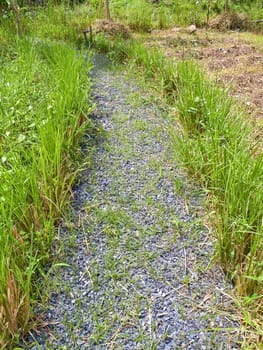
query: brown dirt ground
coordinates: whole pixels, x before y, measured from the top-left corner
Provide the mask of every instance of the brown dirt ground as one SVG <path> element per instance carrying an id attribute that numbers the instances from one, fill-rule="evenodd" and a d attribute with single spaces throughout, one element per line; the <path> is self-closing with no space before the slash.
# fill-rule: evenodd
<path id="1" fill-rule="evenodd" d="M 258 35 L 246 33 L 232 32 L 221 33 L 203 29 L 199 29 L 193 34 L 189 34 L 185 29 L 178 28 L 167 30 L 157 30 L 144 37 L 145 44 L 149 46 L 158 46 L 164 49 L 167 56 L 176 59 L 192 59 L 199 62 L 212 76 L 215 79 L 229 89 L 230 94 L 245 106 L 252 121 L 262 130 L 263 128 L 263 35 Z"/>

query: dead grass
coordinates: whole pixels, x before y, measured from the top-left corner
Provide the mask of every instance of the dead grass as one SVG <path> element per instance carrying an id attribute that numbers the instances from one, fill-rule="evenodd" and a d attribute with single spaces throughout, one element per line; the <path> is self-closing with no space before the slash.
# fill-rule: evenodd
<path id="1" fill-rule="evenodd" d="M 6 284 L 6 288 L 7 292 L 5 297 L 0 307 L 0 328 L 1 334 L 9 333 L 14 339 L 16 335 L 20 330 L 24 330 L 27 323 L 28 319 L 30 304 L 28 297 L 21 289 L 18 284 L 13 273 L 11 272 L 7 280 Z M 0 346 L 4 348 L 4 335 L 2 340 L 0 337 Z"/>
<path id="2" fill-rule="evenodd" d="M 97 20 L 94 24 L 94 32 L 97 33 L 102 33 L 107 37 L 108 37 L 112 38 L 117 36 L 122 38 L 127 39 L 131 37 L 131 32 L 128 26 L 124 24 L 119 22 L 115 22 L 107 20 Z"/>
<path id="3" fill-rule="evenodd" d="M 209 24 L 210 28 L 220 30 L 218 31 L 237 30 L 245 30 L 249 28 L 249 22 L 248 17 L 244 14 L 239 14 L 235 12 L 226 12 L 222 14 L 211 20 Z"/>

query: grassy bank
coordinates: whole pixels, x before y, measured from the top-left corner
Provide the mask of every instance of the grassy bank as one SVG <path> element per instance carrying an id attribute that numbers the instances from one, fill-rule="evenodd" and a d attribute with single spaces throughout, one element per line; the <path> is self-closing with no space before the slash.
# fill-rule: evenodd
<path id="1" fill-rule="evenodd" d="M 208 206 L 217 239 L 217 257 L 227 274 L 234 282 L 243 314 L 245 334 L 250 340 L 250 348 L 260 348 L 263 322 L 263 298 L 262 279 L 263 273 L 262 264 L 263 232 L 262 223 L 263 213 L 262 209 L 263 193 L 262 189 L 263 171 L 262 155 L 253 139 L 253 133 L 249 123 L 245 119 L 241 111 L 222 89 L 214 85 L 197 66 L 190 62 L 184 61 L 175 65 L 172 61 L 164 57 L 160 51 L 147 49 L 133 41 L 109 41 L 99 35 L 96 40 L 96 45 L 98 49 L 108 54 L 115 62 L 128 64 L 132 66 L 134 71 L 139 71 L 149 83 L 153 84 L 176 112 L 172 121 L 172 132 L 174 136 L 176 157 L 180 156 L 181 161 L 191 175 L 203 185 L 207 192 Z"/>
<path id="2" fill-rule="evenodd" d="M 31 13 L 28 22 L 23 17 L 24 38 L 20 40 L 16 38 L 14 22 L 11 17 L 2 18 L 0 37 L 0 58 L 1 62 L 0 81 L 0 122 L 1 126 L 0 141 L 0 255 L 0 348 L 10 348 L 17 343 L 18 337 L 24 334 L 32 325 L 32 306 L 41 293 L 37 279 L 49 257 L 49 252 L 55 232 L 55 225 L 69 199 L 72 184 L 77 175 L 76 167 L 80 154 L 79 143 L 85 131 L 91 130 L 91 122 L 86 118 L 92 107 L 88 103 L 89 80 L 87 74 L 90 68 L 90 61 L 84 62 L 83 55 L 76 56 L 76 48 L 69 43 L 75 41 L 75 35 L 71 28 L 71 37 L 66 34 L 69 30 L 58 16 L 52 15 L 54 27 L 58 29 L 59 36 L 55 37 L 49 23 L 39 21 L 39 17 L 47 18 L 47 13 L 37 14 L 39 26 L 30 27 L 35 18 Z M 49 33 L 53 33 L 52 40 L 46 39 Z M 62 43 L 63 35 L 70 40 Z M 64 12 L 59 11 L 61 18 Z M 55 19 L 59 22 L 55 26 Z"/>

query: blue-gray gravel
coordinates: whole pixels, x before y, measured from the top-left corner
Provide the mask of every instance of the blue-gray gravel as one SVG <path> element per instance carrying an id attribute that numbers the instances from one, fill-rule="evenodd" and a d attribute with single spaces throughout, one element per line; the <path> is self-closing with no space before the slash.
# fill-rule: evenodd
<path id="1" fill-rule="evenodd" d="M 195 194 L 176 164 L 170 135 L 168 131 L 169 121 L 163 117 L 165 113 L 136 83 L 122 72 L 113 70 L 102 63 L 93 68 L 92 77 L 94 81 L 93 92 L 96 109 L 92 117 L 105 130 L 95 152 L 93 167 L 82 174 L 81 183 L 75 188 L 75 199 L 72 204 L 72 221 L 60 228 L 59 244 L 63 245 L 65 266 L 56 269 L 52 276 L 49 289 L 50 301 L 45 314 L 45 322 L 50 323 L 49 331 L 34 335 L 35 340 L 30 349 L 75 349 L 86 350 L 123 349 L 162 350 L 185 349 L 238 349 L 238 333 L 239 326 L 231 299 L 227 295 L 231 285 L 225 281 L 222 271 L 213 261 L 213 243 L 209 231 L 202 222 L 201 198 Z"/>

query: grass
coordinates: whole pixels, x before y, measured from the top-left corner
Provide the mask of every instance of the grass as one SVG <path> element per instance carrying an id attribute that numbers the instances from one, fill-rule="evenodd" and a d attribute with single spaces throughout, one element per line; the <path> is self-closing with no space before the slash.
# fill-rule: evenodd
<path id="1" fill-rule="evenodd" d="M 254 157 L 255 150 L 248 141 L 249 126 L 242 117 L 233 110 L 231 101 L 221 89 L 215 87 L 207 80 L 203 79 L 203 75 L 193 64 L 184 62 L 176 66 L 180 77 L 179 86 L 180 96 L 177 104 L 181 122 L 184 127 L 184 131 L 179 141 L 184 162 L 188 164 L 191 173 L 200 178 L 217 199 L 216 205 L 219 215 L 219 247 L 220 261 L 236 275 L 236 268 L 239 264 L 244 265 L 248 254 L 254 263 L 247 265 L 248 271 L 244 268 L 240 271 L 243 281 L 250 275 L 251 268 L 254 273 L 258 270 L 252 267 L 256 260 L 260 261 L 260 237 L 262 233 L 262 212 L 260 204 L 262 199 L 261 184 L 263 172 L 262 165 L 262 156 Z M 254 283 L 248 282 L 248 294 L 254 292 Z M 247 283 L 241 283 L 240 288 L 244 287 Z M 193 87 L 189 92 L 188 83 Z M 244 289 L 242 293 L 247 294 Z"/>
<path id="2" fill-rule="evenodd" d="M 93 0 L 88 6 L 84 4 L 74 8 L 54 6 L 51 1 L 45 9 L 24 9 L 21 16 L 24 39 L 18 41 L 12 14 L 5 12 L 0 20 L 0 61 L 1 65 L 0 80 L 0 119 L 1 123 L 0 142 L 0 208 L 1 212 L 0 227 L 0 348 L 11 347 L 32 325 L 32 308 L 38 295 L 37 278 L 49 256 L 49 252 L 55 233 L 55 225 L 69 199 L 71 186 L 77 176 L 76 167 L 79 151 L 79 143 L 85 130 L 91 126 L 86 117 L 91 108 L 87 103 L 87 92 L 90 88 L 86 74 L 91 65 L 76 56 L 75 45 L 80 48 L 83 40 L 81 31 L 86 28 L 94 18 L 105 15 L 97 0 Z M 96 44 L 103 52 L 110 52 L 112 59 L 119 63 L 130 59 L 135 68 L 144 71 L 147 81 L 154 81 L 171 104 L 176 105 L 184 129 L 176 140 L 181 146 L 181 155 L 191 172 L 207 185 L 217 213 L 215 219 L 218 225 L 218 255 L 222 263 L 233 278 L 248 310 L 245 319 L 262 337 L 260 317 L 252 314 L 262 315 L 262 268 L 260 264 L 262 247 L 262 194 L 262 156 L 254 157 L 254 151 L 247 142 L 247 127 L 233 110 L 231 101 L 218 89 L 213 87 L 192 64 L 184 63 L 175 68 L 158 50 L 147 52 L 143 46 L 121 41 L 110 43 L 102 36 L 98 36 Z M 111 2 L 112 17 L 122 19 L 136 30 L 144 31 L 176 25 L 204 24 L 207 10 L 203 3 L 177 1 L 177 6 L 167 6 L 162 0 L 158 6 L 145 1 L 131 1 L 117 0 Z M 234 9 L 247 12 L 251 18 L 258 18 L 262 13 L 257 0 L 252 5 L 245 1 L 240 5 L 231 3 Z M 212 10 L 211 15 L 222 12 L 223 1 L 217 1 Z M 110 235 L 115 234 L 112 229 Z"/>
<path id="3" fill-rule="evenodd" d="M 212 18 L 224 12 L 225 8 L 225 0 L 200 1 L 192 0 L 187 1 L 179 0 L 169 2 L 162 0 L 157 3 L 153 3 L 145 0 L 111 0 L 110 5 L 111 15 L 113 20 L 119 20 L 129 25 L 133 30 L 140 31 L 149 31 L 153 29 L 162 29 L 177 26 L 186 26 L 194 23 L 198 26 L 205 26 L 207 23 L 207 17 Z M 248 1 L 229 2 L 229 11 L 244 13 L 248 16 L 251 21 L 249 25 L 251 29 L 255 29 L 255 19 L 262 19 L 263 12 L 261 0 Z M 98 18 L 105 17 L 105 10 L 102 3 L 96 0 L 91 3 L 90 10 L 94 18 Z"/>
<path id="4" fill-rule="evenodd" d="M 263 40 L 262 35 L 258 35 L 253 33 L 247 32 L 243 33 L 240 33 L 241 38 L 245 40 L 244 41 L 254 45 L 256 46 L 258 50 L 262 51 L 262 46 Z"/>
<path id="5" fill-rule="evenodd" d="M 104 52 L 108 50 L 111 58 L 118 63 L 123 62 L 132 66 L 133 71 L 139 71 L 141 76 L 157 89 L 176 112 L 173 116 L 171 130 L 175 144 L 175 151 L 190 174 L 202 184 L 206 189 L 210 211 L 214 213 L 211 219 L 217 239 L 217 257 L 226 272 L 234 282 L 243 310 L 245 333 L 250 338 L 252 349 L 257 342 L 260 349 L 263 319 L 262 258 L 263 239 L 262 222 L 263 214 L 262 209 L 263 193 L 262 189 L 263 171 L 262 154 L 253 138 L 253 132 L 243 113 L 221 88 L 214 85 L 199 67 L 188 61 L 180 62 L 176 65 L 164 57 L 160 51 L 154 49 L 150 50 L 133 41 L 106 41 L 102 37 L 97 37 L 96 45 L 99 49 L 101 42 Z"/>
<path id="6" fill-rule="evenodd" d="M 13 22 L 8 18 L 2 18 L 2 25 L 5 30 L 1 32 L 0 55 L 2 66 L 0 74 L 0 119 L 1 123 L 0 146 L 0 209 L 1 213 L 0 230 L 0 348 L 10 348 L 34 325 L 32 320 L 34 303 L 41 293 L 38 282 L 38 276 L 43 273 L 43 265 L 47 262 L 51 245 L 55 234 L 55 226 L 70 198 L 71 187 L 77 176 L 76 164 L 80 159 L 79 143 L 85 131 L 92 128 L 91 122 L 86 118 L 91 109 L 87 99 L 90 84 L 86 74 L 90 68 L 89 59 L 86 63 L 82 57 L 77 57 L 75 47 L 68 43 L 56 42 L 67 36 L 68 30 L 60 17 L 56 17 L 61 25 L 56 27 L 58 35 L 49 27 L 50 22 L 38 26 L 38 37 L 33 37 L 34 29 L 28 27 L 28 32 L 22 40 L 17 40 L 14 33 Z M 53 33 L 52 41 L 46 38 L 45 30 Z M 75 40 L 74 32 L 71 32 L 70 42 Z M 47 19 L 46 14 L 38 13 L 38 20 L 42 16 Z M 35 20 L 32 15 L 29 20 Z"/>

